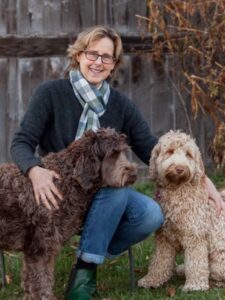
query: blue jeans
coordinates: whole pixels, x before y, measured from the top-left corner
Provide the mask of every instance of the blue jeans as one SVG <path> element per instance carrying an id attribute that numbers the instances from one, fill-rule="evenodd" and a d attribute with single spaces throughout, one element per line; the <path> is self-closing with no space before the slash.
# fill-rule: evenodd
<path id="1" fill-rule="evenodd" d="M 160 206 L 155 201 L 144 195 L 130 188 L 107 188 L 102 189 L 97 192 L 88 211 L 80 241 L 78 255 L 83 261 L 99 264 L 103 263 L 105 257 L 113 257 L 118 255 L 127 250 L 129 246 L 137 243 L 143 240 L 160 227 L 164 221 Z"/>

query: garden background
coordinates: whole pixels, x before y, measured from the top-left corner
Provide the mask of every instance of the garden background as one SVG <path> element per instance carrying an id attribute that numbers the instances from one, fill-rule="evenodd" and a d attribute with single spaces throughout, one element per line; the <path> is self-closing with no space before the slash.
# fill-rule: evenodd
<path id="1" fill-rule="evenodd" d="M 0 0 L 0 162 L 11 161 L 9 149 L 13 135 L 25 112 L 31 96 L 38 84 L 45 80 L 63 77 L 63 73 L 67 64 L 66 49 L 75 40 L 78 33 L 89 26 L 102 24 L 114 27 L 122 37 L 125 52 L 124 61 L 112 81 L 112 85 L 129 96 L 138 106 L 149 124 L 153 134 L 159 136 L 170 129 L 181 129 L 195 137 L 200 148 L 207 170 L 218 187 L 225 187 L 224 165 L 225 161 L 225 50 L 225 0 L 187 0 L 183 1 L 129 0 Z M 129 287 L 129 274 L 127 252 L 121 258 L 105 264 L 99 268 L 99 299 L 117 300 L 150 299 L 225 299 L 225 292 L 221 289 L 213 289 L 208 292 L 183 294 L 180 288 L 184 279 L 176 277 L 163 288 L 147 291 L 141 290 L 130 292 Z M 6 260 L 8 287 L 0 291 L 0 299 L 17 300 L 23 299 L 19 285 L 20 279 L 21 257 L 16 253 L 5 253 Z M 74 257 L 74 251 L 78 242 L 75 236 L 63 249 L 56 266 L 56 293 L 62 297 Z M 136 278 L 140 278 L 147 270 L 147 265 L 153 246 L 152 237 L 144 242 L 134 247 L 135 269 Z M 153 195 L 152 186 L 147 182 L 147 167 L 140 163 L 139 184 L 136 188 L 149 195 Z"/>

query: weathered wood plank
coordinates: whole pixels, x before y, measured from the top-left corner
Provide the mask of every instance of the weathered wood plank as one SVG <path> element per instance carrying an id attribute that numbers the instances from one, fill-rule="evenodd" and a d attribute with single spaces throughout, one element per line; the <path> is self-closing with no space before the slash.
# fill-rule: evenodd
<path id="1" fill-rule="evenodd" d="M 38 57 L 56 55 L 64 55 L 69 43 L 73 41 L 75 38 L 61 37 L 62 38 L 56 37 L 34 37 L 12 36 L 5 37 L 0 37 L 0 57 Z"/>
<path id="2" fill-rule="evenodd" d="M 105 24 L 114 26 L 121 33 L 128 33 L 140 31 L 136 26 L 138 21 L 135 15 L 137 14 L 145 16 L 146 14 L 147 1 L 109 0 L 78 0 L 74 1 L 70 0 L 37 0 L 2 0 L 0 4 L 1 11 L 3 12 L 0 18 L 1 29 L 0 34 L 12 33 L 25 34 L 25 35 L 37 33 L 48 34 L 52 34 L 60 32 L 73 33 L 78 33 L 84 28 L 98 24 Z"/>
<path id="3" fill-rule="evenodd" d="M 111 81 L 112 86 L 124 93 L 128 96 L 131 96 L 130 91 L 131 93 L 131 90 L 130 85 L 132 76 L 131 69 L 131 57 L 128 55 L 124 55 L 123 62 L 123 63 L 116 72 L 112 78 Z"/>
<path id="4" fill-rule="evenodd" d="M 62 24 L 61 25 L 61 31 L 64 33 L 74 35 L 78 34 L 82 30 L 80 22 L 80 15 L 81 13 L 80 8 L 79 1 L 75 1 L 65 0 L 61 2 L 61 20 Z"/>
<path id="5" fill-rule="evenodd" d="M 61 32 L 61 12 L 60 14 L 61 6 L 61 0 L 44 0 L 42 20 L 43 26 L 43 34 L 55 34 L 59 32 Z"/>
<path id="6" fill-rule="evenodd" d="M 17 20 L 18 26 L 18 34 L 26 34 L 24 35 L 40 33 L 43 35 L 52 34 L 56 34 L 61 31 L 61 0 L 38 0 L 40 1 L 32 0 L 18 0 L 18 16 Z"/>
<path id="7" fill-rule="evenodd" d="M 128 11 L 127 30 L 128 28 L 127 33 L 129 35 L 134 35 L 132 34 L 137 33 L 146 34 L 147 32 L 147 27 L 146 29 L 147 22 L 143 22 L 142 27 L 139 23 L 139 19 L 136 16 L 136 15 L 145 16 L 147 17 L 147 2 L 149 1 L 132 1 L 132 6 L 131 3 L 127 2 L 128 6 Z"/>
<path id="8" fill-rule="evenodd" d="M 147 54 L 140 55 L 132 55 L 132 79 L 130 83 L 131 87 L 131 93 L 134 100 L 139 107 L 140 107 L 144 117 L 148 123 L 152 131 L 158 136 L 162 135 L 169 127 L 171 129 L 176 127 L 175 110 L 173 90 L 171 88 L 171 84 L 168 77 L 169 75 L 165 73 L 157 73 L 152 61 L 151 57 Z M 166 55 L 165 60 L 168 59 Z"/>
<path id="9" fill-rule="evenodd" d="M 64 77 L 64 73 L 66 66 L 68 63 L 68 61 L 66 57 L 51 57 L 47 58 L 44 58 L 44 79 L 58 79 Z"/>
<path id="10" fill-rule="evenodd" d="M 111 25 L 118 31 L 122 34 L 125 35 L 133 35 L 143 31 L 146 32 L 146 21 L 141 27 L 137 24 L 139 24 L 139 20 L 136 16 L 136 15 L 147 16 L 147 5 L 148 1 L 131 1 L 115 0 L 111 0 L 110 7 L 110 15 L 112 20 L 110 24 Z"/>
<path id="11" fill-rule="evenodd" d="M 73 43 L 76 38 L 75 36 L 67 36 L 69 35 L 61 36 L 29 36 L 29 37 L 11 35 L 9 36 L 0 36 L 0 57 L 37 57 L 65 55 L 69 44 Z M 137 36 L 122 36 L 123 45 L 125 53 L 130 53 L 139 51 L 143 51 L 147 52 L 151 51 L 152 47 L 152 40 L 150 37 L 144 38 Z"/>
<path id="12" fill-rule="evenodd" d="M 18 16 L 17 20 L 18 34 L 26 34 L 24 35 L 32 34 L 36 34 L 41 33 L 42 35 L 53 34 L 57 34 L 62 32 L 62 25 L 61 10 L 63 6 L 64 2 L 60 0 L 38 0 L 40 1 L 32 0 L 18 0 L 18 10 L 17 12 Z"/>
<path id="13" fill-rule="evenodd" d="M 127 1 L 115 0 L 114 1 L 112 0 L 111 7 L 111 12 L 112 24 L 118 32 L 125 35 L 128 31 L 127 16 L 128 18 L 128 5 Z"/>
<path id="14" fill-rule="evenodd" d="M 78 16 L 80 24 L 80 27 L 83 29 L 87 27 L 93 26 L 97 24 L 96 21 L 96 1 L 98 0 L 91 0 L 87 1 L 81 0 L 77 0 L 79 6 L 79 12 Z"/>
<path id="15" fill-rule="evenodd" d="M 112 25 L 112 13 L 111 15 L 112 9 L 112 0 L 104 1 L 106 0 L 97 0 L 99 1 L 95 1 L 95 14 L 96 24 L 108 25 Z"/>
<path id="16" fill-rule="evenodd" d="M 0 59 L 0 75 L 1 73 L 0 82 L 0 163 L 4 162 L 6 160 L 8 151 L 7 149 L 7 145 L 6 140 L 8 124 L 6 119 L 7 107 L 7 88 L 8 68 L 8 64 L 7 59 Z"/>
<path id="17" fill-rule="evenodd" d="M 32 24 L 32 16 L 33 18 L 31 11 L 30 13 L 28 7 L 30 3 L 30 1 L 28 0 L 18 0 L 17 19 L 17 34 L 21 34 L 26 35 L 30 34 L 33 31 L 31 30 Z M 38 15 L 38 11 L 36 11 L 36 15 Z"/>
<path id="18" fill-rule="evenodd" d="M 18 74 L 18 68 L 17 61 L 19 61 L 15 58 L 12 58 L 8 59 L 8 73 L 7 84 L 5 87 L 7 91 L 7 100 L 6 115 L 7 129 L 7 133 L 5 137 L 7 148 L 7 153 L 6 160 L 8 161 L 10 158 L 10 154 L 9 150 L 12 137 L 14 133 L 18 127 L 18 118 L 20 107 L 19 108 L 18 95 L 18 82 L 17 78 Z"/>
<path id="19" fill-rule="evenodd" d="M 0 1 L 0 13 L 1 11 L 0 16 L 0 35 L 4 35 L 7 34 L 7 16 L 5 7 L 6 3 L 4 1 Z"/>
<path id="20" fill-rule="evenodd" d="M 18 123 L 21 121 L 24 114 L 27 108 L 30 97 L 33 93 L 35 88 L 43 81 L 44 69 L 44 60 L 40 58 L 30 59 L 32 58 L 24 58 L 22 59 L 18 59 L 18 87 L 19 85 L 18 92 L 18 100 L 20 109 L 18 111 Z"/>
<path id="21" fill-rule="evenodd" d="M 5 19 L 7 26 L 7 33 L 12 34 L 16 33 L 17 30 L 16 25 L 16 0 L 9 0 L 4 4 L 7 6 L 3 7 L 3 12 L 4 10 L 6 15 Z"/>

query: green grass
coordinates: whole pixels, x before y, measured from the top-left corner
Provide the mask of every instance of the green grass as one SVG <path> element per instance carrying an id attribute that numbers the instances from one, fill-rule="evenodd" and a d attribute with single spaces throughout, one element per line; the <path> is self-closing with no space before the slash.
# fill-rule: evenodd
<path id="1" fill-rule="evenodd" d="M 183 293 L 181 288 L 184 283 L 184 278 L 180 277 L 174 276 L 171 281 L 162 287 L 157 289 L 148 289 L 150 290 L 140 289 L 130 290 L 129 273 L 129 265 L 128 254 L 126 253 L 113 261 L 107 261 L 98 268 L 98 297 L 95 299 L 116 300 L 167 300 L 171 299 L 188 300 L 220 300 L 225 299 L 225 289 L 219 288 L 213 288 L 206 292 L 195 292 Z M 56 262 L 55 279 L 55 293 L 63 300 L 63 295 L 67 282 L 71 267 L 75 259 L 74 253 L 78 243 L 77 239 L 73 238 L 62 250 Z M 22 300 L 23 293 L 20 287 L 21 254 L 16 253 L 5 253 L 6 265 L 6 271 L 11 280 L 10 284 L 5 288 L 0 290 L 0 300 Z M 153 237 L 149 237 L 147 240 L 132 247 L 135 264 L 135 276 L 137 280 L 146 274 L 148 264 L 153 248 Z M 148 195 L 153 195 L 153 186 L 145 183 L 134 186 L 136 189 Z M 212 179 L 219 188 L 225 187 L 225 175 L 218 174 L 211 176 Z M 171 298 L 170 292 L 171 288 L 176 294 Z M 182 256 L 177 259 L 182 261 Z"/>
<path id="2" fill-rule="evenodd" d="M 218 189 L 225 188 L 225 174 L 220 172 L 219 173 L 215 173 L 211 175 L 210 176 L 211 180 L 214 182 Z"/>

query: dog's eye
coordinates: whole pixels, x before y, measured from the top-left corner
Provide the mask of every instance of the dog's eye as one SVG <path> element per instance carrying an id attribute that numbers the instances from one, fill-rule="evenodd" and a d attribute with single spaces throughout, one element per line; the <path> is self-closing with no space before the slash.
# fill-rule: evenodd
<path id="1" fill-rule="evenodd" d="M 190 158 L 188 159 L 193 159 L 193 155 L 188 151 L 186 153 L 186 157 Z"/>
<path id="2" fill-rule="evenodd" d="M 168 155 L 170 155 L 174 154 L 174 149 L 170 149 L 166 151 L 167 156 Z"/>

